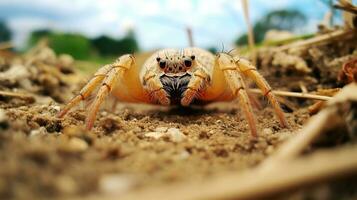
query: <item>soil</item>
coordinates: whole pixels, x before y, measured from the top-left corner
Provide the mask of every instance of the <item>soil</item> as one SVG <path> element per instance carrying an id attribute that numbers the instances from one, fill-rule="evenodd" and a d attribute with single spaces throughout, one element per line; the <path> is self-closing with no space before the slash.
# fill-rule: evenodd
<path id="1" fill-rule="evenodd" d="M 79 106 L 62 119 L 55 117 L 61 108 L 83 85 L 85 78 L 69 66 L 74 65 L 68 57 L 64 59 L 51 53 L 51 48 L 40 47 L 27 56 L 2 57 L 0 75 L 5 73 L 17 63 L 24 72 L 19 76 L 15 76 L 10 80 L 1 79 L 1 90 L 18 92 L 29 95 L 25 98 L 0 95 L 0 199 L 25 199 L 70 198 L 95 196 L 118 195 L 149 187 L 158 187 L 173 183 L 200 180 L 204 181 L 215 175 L 223 172 L 247 170 L 258 164 L 275 151 L 280 144 L 297 133 L 310 116 L 307 107 L 314 101 L 289 99 L 296 109 L 284 107 L 290 128 L 281 128 L 274 115 L 274 111 L 262 97 L 258 99 L 263 105 L 262 109 L 255 109 L 259 130 L 259 138 L 253 138 L 237 102 L 217 103 L 204 107 L 183 108 L 179 107 L 169 108 L 148 105 L 119 103 L 114 110 L 109 100 L 97 117 L 94 129 L 90 131 L 84 130 L 84 122 L 86 115 L 86 105 Z M 313 80 L 315 86 L 308 89 L 331 86 L 331 81 L 326 85 L 313 74 L 302 74 L 293 70 L 278 72 L 269 69 L 260 61 L 259 68 L 274 88 L 295 91 L 299 88 L 288 79 L 290 75 L 298 81 Z M 276 198 L 303 199 L 316 196 L 321 197 L 321 192 L 330 191 L 330 186 L 320 185 L 318 189 L 304 195 L 296 191 Z M 337 190 L 343 186 L 340 185 L 331 187 Z M 52 56 L 52 61 L 48 63 L 48 56 Z M 28 57 L 35 59 L 29 64 Z M 347 179 L 347 183 L 353 182 Z"/>

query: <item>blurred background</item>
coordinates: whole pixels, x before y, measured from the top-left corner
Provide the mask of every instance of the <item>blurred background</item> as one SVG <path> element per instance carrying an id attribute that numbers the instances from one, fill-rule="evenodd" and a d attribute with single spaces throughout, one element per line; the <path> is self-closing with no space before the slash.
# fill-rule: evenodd
<path id="1" fill-rule="evenodd" d="M 103 1 L 95 0 L 0 0 L 0 42 L 10 42 L 15 51 L 24 51 L 30 48 L 40 40 L 45 38 L 56 53 L 66 53 L 72 55 L 75 59 L 91 61 L 99 63 L 106 62 L 124 53 L 150 52 L 156 49 L 165 48 L 182 48 L 190 45 L 189 36 L 192 32 L 192 39 L 195 46 L 206 48 L 213 52 L 232 49 L 237 46 L 245 46 L 247 42 L 247 26 L 245 22 L 241 0 L 107 0 Z M 328 24 L 335 25 L 341 23 L 341 13 L 331 6 L 336 2 L 332 0 L 277 0 L 273 1 L 259 0 L 249 0 L 249 14 L 254 33 L 256 43 L 260 44 L 266 39 L 268 30 L 286 30 L 288 34 L 308 37 L 310 33 L 315 33 L 318 26 L 329 13 Z"/>

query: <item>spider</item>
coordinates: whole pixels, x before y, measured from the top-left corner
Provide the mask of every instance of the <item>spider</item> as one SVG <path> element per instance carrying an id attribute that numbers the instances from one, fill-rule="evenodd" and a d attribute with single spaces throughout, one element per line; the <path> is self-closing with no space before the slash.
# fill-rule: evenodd
<path id="1" fill-rule="evenodd" d="M 243 80 L 242 75 L 251 78 L 261 90 L 262 94 L 267 97 L 274 109 L 277 117 L 282 127 L 287 127 L 288 125 L 283 112 L 267 81 L 258 73 L 256 68 L 247 60 L 224 53 L 218 53 L 216 56 L 205 50 L 198 48 L 187 48 L 182 50 L 166 49 L 158 51 L 148 58 L 142 66 L 136 65 L 135 58 L 131 55 L 124 55 L 118 58 L 114 63 L 103 66 L 95 73 L 93 77 L 73 99 L 58 113 L 58 117 L 62 117 L 73 107 L 90 96 L 94 89 L 99 88 L 96 97 L 90 106 L 88 115 L 86 119 L 86 129 L 92 129 L 96 116 L 100 106 L 108 95 L 112 94 L 120 101 L 141 103 L 158 104 L 165 106 L 173 105 L 188 106 L 192 104 L 206 104 L 219 101 L 232 101 L 238 98 L 240 104 L 250 128 L 251 135 L 256 137 L 258 132 L 256 125 L 256 121 L 247 91 L 247 88 Z"/>

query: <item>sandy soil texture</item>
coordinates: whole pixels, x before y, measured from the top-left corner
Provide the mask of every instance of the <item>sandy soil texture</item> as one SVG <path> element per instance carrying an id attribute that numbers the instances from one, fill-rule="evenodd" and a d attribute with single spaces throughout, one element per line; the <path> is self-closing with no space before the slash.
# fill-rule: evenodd
<path id="1" fill-rule="evenodd" d="M 25 56 L 3 56 L 0 61 L 0 87 L 2 91 L 20 93 L 24 95 L 0 94 L 0 199 L 24 199 L 69 198 L 95 196 L 118 195 L 148 187 L 159 187 L 173 183 L 196 180 L 207 181 L 211 177 L 223 172 L 248 170 L 258 164 L 275 151 L 280 144 L 296 134 L 310 116 L 307 107 L 315 101 L 287 98 L 288 103 L 283 105 L 290 128 L 281 128 L 274 115 L 273 110 L 263 98 L 258 98 L 263 105 L 263 109 L 254 109 L 258 120 L 259 138 L 253 138 L 250 134 L 248 126 L 237 102 L 217 103 L 204 107 L 180 108 L 182 107 L 167 108 L 156 106 L 129 104 L 119 104 L 115 109 L 111 109 L 111 101 L 107 102 L 105 108 L 98 114 L 94 129 L 86 132 L 83 125 L 86 115 L 85 104 L 75 109 L 61 120 L 55 116 L 67 100 L 83 86 L 83 78 L 79 79 L 76 71 L 71 69 L 73 60 L 65 56 L 57 56 L 49 48 L 39 47 Z M 310 91 L 319 88 L 332 85 L 331 77 L 337 77 L 338 69 L 334 68 L 335 75 L 329 74 L 328 79 L 320 79 L 320 75 L 325 73 L 321 68 L 317 69 L 311 53 L 307 62 L 313 72 L 302 72 L 298 68 L 290 67 L 283 70 L 272 70 L 268 66 L 275 67 L 271 58 L 267 61 L 259 60 L 259 68 L 274 88 L 295 91 L 299 90 L 298 81 L 304 82 Z M 348 179 L 341 182 L 318 186 L 313 189 L 304 190 L 304 195 L 297 190 L 274 199 L 299 199 L 328 197 L 334 199 L 332 194 L 339 193 L 342 197 L 356 190 L 356 181 Z M 10 77 L 5 75 L 15 67 L 19 70 Z M 329 53 L 329 59 L 334 60 Z"/>

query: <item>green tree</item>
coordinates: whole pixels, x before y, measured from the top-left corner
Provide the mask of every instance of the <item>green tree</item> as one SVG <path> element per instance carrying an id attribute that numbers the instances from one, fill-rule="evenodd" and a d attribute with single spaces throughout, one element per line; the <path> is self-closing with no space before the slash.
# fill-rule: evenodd
<path id="1" fill-rule="evenodd" d="M 0 42 L 6 42 L 11 40 L 11 32 L 10 30 L 4 21 L 0 21 Z"/>
<path id="2" fill-rule="evenodd" d="M 92 44 L 101 56 L 102 55 L 112 55 L 117 56 L 129 53 L 133 53 L 139 51 L 139 49 L 137 41 L 135 35 L 133 31 L 129 31 L 124 37 L 118 40 L 112 38 L 107 36 L 101 36 L 92 40 Z"/>
<path id="3" fill-rule="evenodd" d="M 92 44 L 98 52 L 99 54 L 104 55 L 112 55 L 113 53 L 113 47 L 117 41 L 112 38 L 107 36 L 101 36 L 97 38 L 96 38 L 91 41 Z"/>
<path id="4" fill-rule="evenodd" d="M 72 55 L 74 58 L 79 59 L 87 59 L 90 55 L 92 48 L 90 41 L 90 40 L 83 36 L 83 35 L 71 33 L 58 33 L 52 32 L 48 30 L 39 30 L 32 32 L 32 33 L 29 40 L 29 46 L 33 46 L 33 45 L 37 44 L 38 41 L 43 38 L 47 38 L 49 46 L 58 54 L 60 54 L 64 53 Z"/>
<path id="5" fill-rule="evenodd" d="M 55 52 L 59 54 L 64 53 L 71 54 L 74 58 L 79 59 L 86 59 L 90 56 L 91 48 L 90 40 L 83 36 L 78 34 L 53 34 L 49 39 L 49 46 L 53 48 Z"/>
<path id="6" fill-rule="evenodd" d="M 51 48 L 58 54 L 65 53 L 72 55 L 75 59 L 87 59 L 91 56 L 92 52 L 96 52 L 103 56 L 117 56 L 128 53 L 133 53 L 138 51 L 139 49 L 135 36 L 135 34 L 131 31 L 126 34 L 126 36 L 118 40 L 106 36 L 102 36 L 91 40 L 82 35 L 78 34 L 70 33 L 62 33 L 54 32 L 44 29 L 46 30 L 39 30 L 32 32 L 28 44 L 30 47 L 35 45 L 43 38 L 47 38 L 48 43 Z"/>
<path id="7" fill-rule="evenodd" d="M 40 29 L 42 30 L 37 30 L 32 32 L 29 39 L 28 44 L 29 47 L 31 47 L 35 45 L 39 42 L 39 40 L 43 38 L 47 38 L 52 34 L 51 31 L 50 31 L 46 29 Z"/>
<path id="8" fill-rule="evenodd" d="M 121 46 L 123 50 L 123 54 L 126 53 L 133 53 L 139 51 L 139 47 L 136 39 L 134 31 L 130 30 L 126 35 L 126 36 L 118 41 L 119 45 Z"/>
<path id="9" fill-rule="evenodd" d="M 306 17 L 304 14 L 297 10 L 277 10 L 271 12 L 267 14 L 261 19 L 254 24 L 253 28 L 255 40 L 258 43 L 262 42 L 264 38 L 266 32 L 271 29 L 282 30 L 294 31 L 306 23 Z M 247 34 L 246 33 L 242 35 L 236 40 L 236 45 L 243 45 L 247 44 L 248 40 Z"/>

